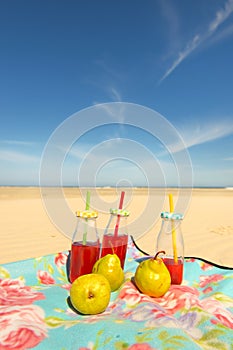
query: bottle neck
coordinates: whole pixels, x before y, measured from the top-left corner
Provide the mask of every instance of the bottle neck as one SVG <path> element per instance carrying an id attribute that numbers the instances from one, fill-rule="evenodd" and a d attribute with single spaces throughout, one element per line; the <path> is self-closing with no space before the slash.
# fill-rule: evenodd
<path id="1" fill-rule="evenodd" d="M 180 231 L 181 229 L 181 221 L 183 220 L 175 220 L 169 219 L 165 218 L 167 219 L 162 219 L 162 228 L 160 229 L 167 231 L 165 232 L 173 234 L 172 233 L 172 231 L 176 230 Z"/>
<path id="2" fill-rule="evenodd" d="M 73 243 L 75 241 L 81 242 L 86 241 L 94 242 L 99 240 L 99 236 L 98 234 L 96 222 L 96 218 L 90 218 L 78 217 L 77 219 L 77 223 L 74 234 L 72 239 Z"/>
<path id="3" fill-rule="evenodd" d="M 181 220 L 172 220 L 167 218 L 163 218 L 165 219 L 162 219 L 162 223 L 161 227 L 157 240 L 156 250 L 158 251 L 163 250 L 166 252 L 166 256 L 173 256 L 175 251 L 176 251 L 178 257 L 183 257 L 184 255 L 184 245 L 183 236 L 181 230 Z"/>

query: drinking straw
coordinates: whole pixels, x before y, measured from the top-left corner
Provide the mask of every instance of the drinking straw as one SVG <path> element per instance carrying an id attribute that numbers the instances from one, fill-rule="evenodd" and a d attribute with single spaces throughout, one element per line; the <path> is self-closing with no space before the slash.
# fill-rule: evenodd
<path id="1" fill-rule="evenodd" d="M 178 261 L 177 248 L 176 235 L 176 231 L 174 227 L 174 223 L 173 221 L 171 222 L 172 228 L 172 241 L 173 249 L 174 261 L 177 265 Z M 174 211 L 173 195 L 171 194 L 169 194 L 169 198 L 170 212 L 173 213 Z"/>
<path id="2" fill-rule="evenodd" d="M 89 210 L 90 208 L 90 191 L 87 191 L 86 196 L 86 205 L 85 210 Z M 87 228 L 86 230 L 87 225 L 86 223 L 85 228 L 85 230 L 83 234 L 83 238 L 82 243 L 84 245 L 86 245 L 87 239 Z M 87 222 L 87 219 L 86 220 Z"/>
<path id="3" fill-rule="evenodd" d="M 86 196 L 86 206 L 85 210 L 89 210 L 90 208 L 90 191 L 87 191 Z"/>
<path id="4" fill-rule="evenodd" d="M 114 236 L 115 238 L 119 235 L 118 234 L 120 219 L 120 214 L 117 215 L 117 220 L 114 231 Z M 121 194 L 119 205 L 119 209 L 120 211 L 123 207 L 123 204 L 125 193 L 126 192 L 122 191 Z"/>

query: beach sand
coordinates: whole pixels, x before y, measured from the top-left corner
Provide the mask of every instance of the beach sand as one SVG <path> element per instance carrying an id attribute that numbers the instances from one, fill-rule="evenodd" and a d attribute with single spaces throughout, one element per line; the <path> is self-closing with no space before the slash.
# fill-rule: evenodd
<path id="1" fill-rule="evenodd" d="M 70 249 L 71 240 L 59 231 L 60 230 L 51 220 L 44 204 L 45 192 L 42 201 L 40 189 L 32 187 L 0 187 L 0 223 L 1 233 L 0 260 L 1 264 L 45 255 Z M 232 213 L 233 203 L 233 189 L 193 189 L 190 198 L 182 225 L 186 256 L 194 256 L 204 258 L 218 264 L 233 267 L 233 217 Z M 167 197 L 168 193 L 173 193 L 175 202 L 180 193 L 177 189 L 155 190 L 148 194 L 148 189 L 135 188 L 126 191 L 127 195 L 125 201 L 126 206 L 130 213 L 128 220 L 129 234 L 135 235 L 129 230 L 134 227 L 136 241 L 140 248 L 149 253 L 154 255 L 156 239 L 161 225 L 160 210 L 169 210 Z M 117 205 L 119 198 L 119 189 L 98 189 L 92 199 L 100 213 L 97 222 L 102 233 L 109 217 L 107 208 Z M 85 207 L 84 188 L 81 192 L 78 188 L 64 188 L 64 200 L 71 213 Z M 154 212 L 153 224 L 147 227 L 147 219 L 152 217 Z M 148 209 L 148 196 L 154 197 Z M 55 191 L 54 202 L 56 206 L 56 189 Z M 52 194 L 48 191 L 48 197 Z"/>

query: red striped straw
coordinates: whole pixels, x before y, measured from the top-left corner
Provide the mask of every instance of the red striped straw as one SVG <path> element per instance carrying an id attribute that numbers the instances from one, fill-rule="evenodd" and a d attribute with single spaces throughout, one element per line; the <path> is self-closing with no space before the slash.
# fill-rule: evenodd
<path id="1" fill-rule="evenodd" d="M 118 235 L 119 226 L 120 220 L 120 216 L 118 213 L 117 217 L 117 221 L 115 226 L 114 235 L 115 239 Z M 126 192 L 122 191 L 121 194 L 119 205 L 119 209 L 120 211 L 123 207 L 123 204 L 125 193 Z"/>

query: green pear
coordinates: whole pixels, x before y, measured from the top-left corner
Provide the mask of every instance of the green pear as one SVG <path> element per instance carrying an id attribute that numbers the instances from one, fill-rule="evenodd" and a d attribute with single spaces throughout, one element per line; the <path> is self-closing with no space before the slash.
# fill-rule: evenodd
<path id="1" fill-rule="evenodd" d="M 109 282 L 111 289 L 112 292 L 118 289 L 122 284 L 124 280 L 124 274 L 119 257 L 115 254 L 107 254 L 107 255 L 99 259 L 94 265 L 91 273 L 95 273 L 103 275 Z"/>
<path id="2" fill-rule="evenodd" d="M 161 297 L 167 292 L 170 287 L 171 283 L 171 279 L 170 274 L 162 259 L 158 257 L 158 254 L 166 252 L 161 251 L 156 254 L 154 258 L 150 258 L 141 262 L 138 266 L 135 273 L 134 280 L 137 287 L 141 292 L 147 295 L 154 297 Z"/>

